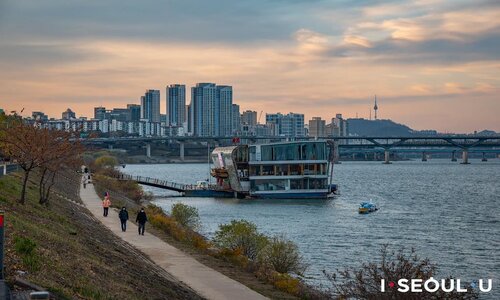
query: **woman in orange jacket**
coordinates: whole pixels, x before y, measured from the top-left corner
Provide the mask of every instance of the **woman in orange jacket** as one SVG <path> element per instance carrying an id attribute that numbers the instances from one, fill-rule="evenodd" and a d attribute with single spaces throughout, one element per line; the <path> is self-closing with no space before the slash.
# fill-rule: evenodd
<path id="1" fill-rule="evenodd" d="M 111 205 L 110 197 L 108 192 L 106 192 L 105 195 L 105 197 L 102 204 L 103 206 L 103 216 L 106 217 L 108 216 L 108 212 L 109 208 Z"/>

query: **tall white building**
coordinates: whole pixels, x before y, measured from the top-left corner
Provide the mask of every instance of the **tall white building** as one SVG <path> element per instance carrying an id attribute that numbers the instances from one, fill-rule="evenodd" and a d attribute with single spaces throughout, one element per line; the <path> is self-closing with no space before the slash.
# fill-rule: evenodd
<path id="1" fill-rule="evenodd" d="M 218 86 L 213 83 L 199 83 L 194 87 L 192 87 L 191 103 L 189 107 L 189 130 L 196 136 L 230 136 L 232 133 L 232 86 Z"/>
<path id="2" fill-rule="evenodd" d="M 185 89 L 185 85 L 177 84 L 173 84 L 168 86 L 166 90 L 167 98 L 167 123 L 171 126 L 176 126 L 181 127 L 186 121 L 186 106 Z"/>

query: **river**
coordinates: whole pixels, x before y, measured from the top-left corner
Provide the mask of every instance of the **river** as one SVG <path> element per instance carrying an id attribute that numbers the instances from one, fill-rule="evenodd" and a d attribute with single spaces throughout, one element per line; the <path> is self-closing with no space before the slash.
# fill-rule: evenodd
<path id="1" fill-rule="evenodd" d="M 306 273 L 306 280 L 313 284 L 327 286 L 322 270 L 330 272 L 350 266 L 359 266 L 361 262 L 378 260 L 381 245 L 389 244 L 391 249 L 396 250 L 400 247 L 415 248 L 418 254 L 438 264 L 440 277 L 451 276 L 467 281 L 493 277 L 494 289 L 487 297 L 498 294 L 500 273 L 500 159 L 483 162 L 472 160 L 469 166 L 447 160 L 433 159 L 426 162 L 416 161 L 402 161 L 387 165 L 377 162 L 346 162 L 336 165 L 334 171 L 334 182 L 339 185 L 340 195 L 332 200 L 244 200 L 176 197 L 176 193 L 149 187 L 144 187 L 156 196 L 155 203 L 168 212 L 172 203 L 181 202 L 198 208 L 203 226 L 201 232 L 210 238 L 220 225 L 235 219 L 244 219 L 254 222 L 260 231 L 269 235 L 283 234 L 298 245 L 309 267 Z M 134 175 L 148 176 L 183 183 L 193 183 L 207 178 L 208 164 L 162 164 L 158 165 L 128 165 L 122 171 Z M 367 215 L 358 215 L 357 208 L 359 203 L 371 199 L 381 208 L 377 212 Z"/>

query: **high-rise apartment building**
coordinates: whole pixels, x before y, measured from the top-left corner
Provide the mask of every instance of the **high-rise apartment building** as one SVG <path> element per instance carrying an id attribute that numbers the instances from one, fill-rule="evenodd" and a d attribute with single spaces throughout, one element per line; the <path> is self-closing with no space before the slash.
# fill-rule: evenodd
<path id="1" fill-rule="evenodd" d="M 196 136 L 230 136 L 232 133 L 232 86 L 218 86 L 213 83 L 199 83 L 191 89 L 192 94 L 191 97 L 189 124 L 189 129 L 192 134 Z"/>
<path id="2" fill-rule="evenodd" d="M 326 134 L 325 130 L 326 128 L 326 121 L 321 119 L 321 117 L 313 117 L 309 122 L 309 136 L 314 137 L 324 137 Z"/>
<path id="3" fill-rule="evenodd" d="M 232 104 L 232 131 L 233 135 L 236 135 L 241 133 L 241 123 L 240 106 L 236 104 Z"/>
<path id="4" fill-rule="evenodd" d="M 241 124 L 255 126 L 257 123 L 257 113 L 256 111 L 246 110 L 248 111 L 244 111 L 241 116 Z"/>
<path id="5" fill-rule="evenodd" d="M 233 116 L 232 118 L 233 110 L 233 92 L 231 86 L 217 86 L 216 100 L 218 103 L 219 109 L 215 111 L 215 116 L 219 121 L 219 136 L 231 136 L 233 133 Z M 238 108 L 238 115 L 239 113 L 239 106 Z"/>
<path id="6" fill-rule="evenodd" d="M 280 113 L 275 114 L 266 114 L 266 124 L 271 128 L 274 135 L 277 135 L 289 137 L 305 137 L 304 119 L 304 114 L 300 114 L 290 113 L 286 115 Z"/>
<path id="7" fill-rule="evenodd" d="M 144 96 L 141 97 L 141 118 L 146 119 L 153 123 L 160 123 L 161 119 L 160 112 L 160 90 L 147 90 Z"/>
<path id="8" fill-rule="evenodd" d="M 186 106 L 185 89 L 185 85 L 177 84 L 173 84 L 166 87 L 167 101 L 167 116 L 168 124 L 172 126 L 183 126 L 183 123 L 186 122 Z"/>
<path id="9" fill-rule="evenodd" d="M 132 122 L 139 122 L 141 118 L 141 105 L 133 104 L 129 104 L 127 105 L 128 113 L 127 121 Z"/>

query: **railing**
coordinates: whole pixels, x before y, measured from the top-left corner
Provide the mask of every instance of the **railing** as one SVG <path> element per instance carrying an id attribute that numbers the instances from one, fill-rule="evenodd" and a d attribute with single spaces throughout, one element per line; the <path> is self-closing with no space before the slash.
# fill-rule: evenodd
<path id="1" fill-rule="evenodd" d="M 123 180 L 129 180 L 144 184 L 157 186 L 177 191 L 185 191 L 187 185 L 172 182 L 155 178 L 139 176 L 134 176 L 122 174 L 116 179 Z"/>
<path id="2" fill-rule="evenodd" d="M 119 180 L 125 180 L 136 181 L 137 183 L 159 187 L 180 192 L 191 190 L 207 190 L 226 191 L 223 187 L 217 185 L 197 186 L 199 185 L 183 184 L 177 183 L 165 180 L 162 180 L 155 178 L 122 174 L 116 178 Z"/>

